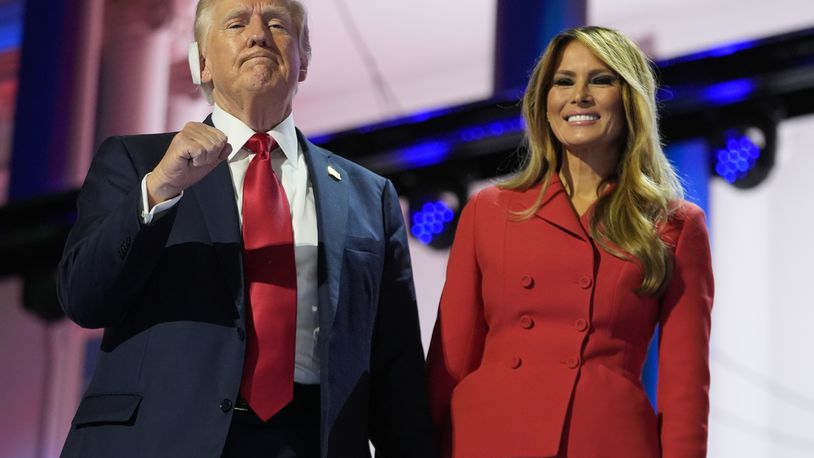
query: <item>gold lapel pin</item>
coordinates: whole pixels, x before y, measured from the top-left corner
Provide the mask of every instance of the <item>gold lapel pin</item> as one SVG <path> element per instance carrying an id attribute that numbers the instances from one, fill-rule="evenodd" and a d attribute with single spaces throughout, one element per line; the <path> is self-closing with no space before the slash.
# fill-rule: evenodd
<path id="1" fill-rule="evenodd" d="M 327 169 L 328 174 L 337 181 L 341 181 L 342 180 L 341 175 L 336 169 L 329 165 Z"/>

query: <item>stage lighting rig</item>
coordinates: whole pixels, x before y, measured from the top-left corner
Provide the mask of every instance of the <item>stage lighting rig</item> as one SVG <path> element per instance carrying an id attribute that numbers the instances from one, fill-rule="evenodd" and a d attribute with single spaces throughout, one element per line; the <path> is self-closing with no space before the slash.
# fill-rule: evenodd
<path id="1" fill-rule="evenodd" d="M 442 185 L 434 185 L 424 182 L 405 193 L 409 203 L 408 222 L 410 235 L 421 243 L 437 249 L 448 249 L 452 243 L 460 213 L 467 200 L 467 188 L 466 184 L 453 181 Z"/>
<path id="2" fill-rule="evenodd" d="M 720 130 L 710 142 L 711 151 L 710 164 L 714 174 L 722 178 L 736 187 L 742 189 L 753 188 L 762 182 L 769 174 L 774 165 L 777 135 L 777 123 L 770 114 L 761 113 L 748 120 Z"/>

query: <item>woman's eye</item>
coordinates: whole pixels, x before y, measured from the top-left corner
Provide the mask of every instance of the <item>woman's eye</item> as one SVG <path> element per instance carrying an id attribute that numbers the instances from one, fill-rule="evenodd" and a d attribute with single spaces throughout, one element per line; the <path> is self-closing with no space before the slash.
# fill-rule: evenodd
<path id="1" fill-rule="evenodd" d="M 605 76 L 599 76 L 595 77 L 592 81 L 594 84 L 601 85 L 611 85 L 616 81 L 616 77 L 608 75 L 603 75 Z"/>
<path id="2" fill-rule="evenodd" d="M 559 78 L 554 80 L 553 84 L 556 86 L 569 86 L 573 84 L 573 80 L 566 78 Z"/>

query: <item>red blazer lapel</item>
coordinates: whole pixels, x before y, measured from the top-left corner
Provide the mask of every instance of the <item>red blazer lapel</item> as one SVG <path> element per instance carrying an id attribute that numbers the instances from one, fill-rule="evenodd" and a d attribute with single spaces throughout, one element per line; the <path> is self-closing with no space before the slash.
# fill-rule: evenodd
<path id="1" fill-rule="evenodd" d="M 541 205 L 535 215 L 553 225 L 572 234 L 580 239 L 587 240 L 589 236 L 571 204 L 559 178 L 554 175 L 545 191 Z M 520 193 L 510 206 L 510 211 L 517 212 L 530 208 L 538 197 L 543 185 L 540 183 L 529 189 Z"/>

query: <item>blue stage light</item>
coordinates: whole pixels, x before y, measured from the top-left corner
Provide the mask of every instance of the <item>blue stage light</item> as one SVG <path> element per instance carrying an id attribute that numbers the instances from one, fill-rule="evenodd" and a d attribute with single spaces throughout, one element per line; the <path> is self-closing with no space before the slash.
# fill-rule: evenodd
<path id="1" fill-rule="evenodd" d="M 743 79 L 728 81 L 708 86 L 701 91 L 701 97 L 709 103 L 715 105 L 725 105 L 743 101 L 748 99 L 755 92 L 755 82 L 747 77 Z"/>
<path id="2" fill-rule="evenodd" d="M 23 30 L 24 14 L 24 1 L 12 1 L 6 2 L 0 1 L 0 52 L 5 52 L 20 48 Z"/>
<path id="3" fill-rule="evenodd" d="M 441 140 L 432 140 L 410 146 L 399 150 L 395 152 L 395 158 L 398 163 L 411 168 L 418 168 L 436 164 L 445 160 L 452 148 L 449 142 Z"/>
<path id="4" fill-rule="evenodd" d="M 522 132 L 524 128 L 523 118 L 518 116 L 483 124 L 471 125 L 441 136 L 426 138 L 417 142 L 387 153 L 381 162 L 397 169 L 409 169 L 425 167 L 437 164 L 447 159 L 460 146 L 468 143 Z"/>
<path id="5" fill-rule="evenodd" d="M 661 65 L 665 66 L 711 58 L 723 57 L 753 48 L 760 44 L 760 40 L 746 40 L 748 41 L 726 43 L 714 48 L 691 54 L 669 59 L 662 61 Z"/>
<path id="6" fill-rule="evenodd" d="M 715 155 L 716 161 L 715 172 L 730 183 L 734 183 L 738 180 L 744 178 L 749 172 L 755 168 L 761 156 L 761 148 L 765 145 L 761 134 L 756 128 L 745 132 L 730 130 L 725 135 L 725 147 L 718 149 Z"/>
<path id="7" fill-rule="evenodd" d="M 411 230 L 412 235 L 422 243 L 426 245 L 431 243 L 434 239 L 442 234 L 454 218 L 454 211 L 444 201 L 438 200 L 436 201 L 427 201 L 420 206 L 420 210 L 413 212 L 411 216 L 412 225 Z"/>

